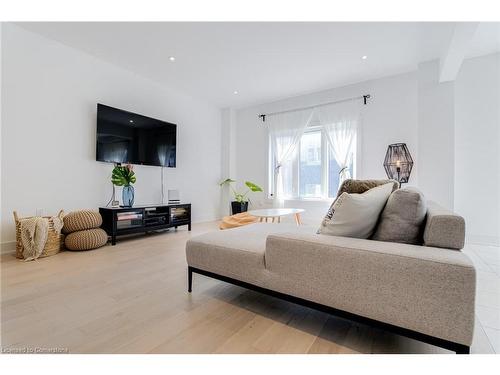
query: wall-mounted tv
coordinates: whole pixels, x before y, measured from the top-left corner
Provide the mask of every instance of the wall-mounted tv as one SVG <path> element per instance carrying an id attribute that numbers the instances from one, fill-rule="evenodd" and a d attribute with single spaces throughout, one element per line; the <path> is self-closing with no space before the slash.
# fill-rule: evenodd
<path id="1" fill-rule="evenodd" d="M 176 167 L 176 125 L 148 117 L 97 103 L 97 133 L 96 160 L 105 162 L 118 163 L 126 163 L 170 167 Z"/>

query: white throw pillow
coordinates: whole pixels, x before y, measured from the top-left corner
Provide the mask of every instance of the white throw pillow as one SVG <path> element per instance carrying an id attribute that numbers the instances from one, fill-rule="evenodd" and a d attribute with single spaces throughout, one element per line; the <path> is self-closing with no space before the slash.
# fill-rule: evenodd
<path id="1" fill-rule="evenodd" d="M 393 183 L 392 182 L 371 189 L 361 194 L 349 194 L 344 192 L 338 198 L 321 224 L 318 233 L 329 235 L 359 238 L 365 239 L 370 237 L 373 233 L 378 221 L 380 215 L 393 189 Z"/>

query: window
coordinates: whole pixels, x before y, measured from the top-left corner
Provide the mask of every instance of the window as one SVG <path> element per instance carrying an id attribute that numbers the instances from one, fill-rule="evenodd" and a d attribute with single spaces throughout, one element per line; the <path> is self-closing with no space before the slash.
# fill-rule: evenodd
<path id="1" fill-rule="evenodd" d="M 319 198 L 323 196 L 322 187 L 322 134 L 320 130 L 306 132 L 301 138 L 298 157 L 299 161 L 298 182 L 299 180 L 299 196 L 305 198 Z"/>
<path id="2" fill-rule="evenodd" d="M 323 199 L 334 198 L 338 192 L 340 178 L 339 173 L 341 169 L 332 154 L 324 132 L 321 127 L 310 127 L 302 136 L 298 147 L 293 158 L 285 163 L 281 168 L 283 182 L 283 194 L 286 199 Z M 348 168 L 352 177 L 354 178 L 355 149 L 351 159 L 352 161 Z M 274 182 L 273 175 L 273 169 L 271 166 L 270 181 Z"/>

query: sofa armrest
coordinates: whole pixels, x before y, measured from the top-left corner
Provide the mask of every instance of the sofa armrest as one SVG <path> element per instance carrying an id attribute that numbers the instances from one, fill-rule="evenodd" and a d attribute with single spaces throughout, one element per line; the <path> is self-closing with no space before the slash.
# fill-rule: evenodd
<path id="1" fill-rule="evenodd" d="M 426 221 L 424 232 L 424 245 L 429 246 L 459 250 L 464 247 L 465 239 L 465 223 L 464 218 L 440 206 L 433 202 L 428 202 L 428 205 Z"/>
<path id="2" fill-rule="evenodd" d="M 270 285 L 275 290 L 373 319 L 463 344 L 471 345 L 474 323 L 475 285 L 475 269 L 468 257 L 462 252 L 452 250 L 413 245 L 313 234 L 288 233 L 267 236 L 265 259 Z"/>

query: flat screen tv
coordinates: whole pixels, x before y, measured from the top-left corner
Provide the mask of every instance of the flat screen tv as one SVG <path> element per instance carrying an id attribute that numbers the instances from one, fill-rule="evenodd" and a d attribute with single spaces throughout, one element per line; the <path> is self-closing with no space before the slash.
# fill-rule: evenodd
<path id="1" fill-rule="evenodd" d="M 176 167 L 176 125 L 166 122 L 115 108 L 101 104 L 97 104 L 97 133 L 96 160 L 105 162 L 118 163 L 125 163 L 169 167 Z"/>

